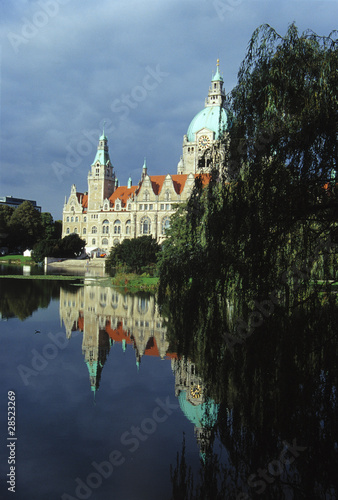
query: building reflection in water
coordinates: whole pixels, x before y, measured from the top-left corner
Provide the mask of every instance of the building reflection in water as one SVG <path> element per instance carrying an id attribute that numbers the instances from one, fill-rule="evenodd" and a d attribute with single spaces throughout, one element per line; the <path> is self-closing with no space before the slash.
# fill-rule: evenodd
<path id="1" fill-rule="evenodd" d="M 171 367 L 175 376 L 175 393 L 183 413 L 194 425 L 195 433 L 202 457 L 208 447 L 211 430 L 216 423 L 218 407 L 213 401 L 206 401 L 203 381 L 196 372 L 194 363 L 186 359 L 179 359 L 176 353 L 168 352 L 169 344 L 166 337 L 166 329 L 158 308 L 154 295 L 132 295 L 120 293 L 114 288 L 88 285 L 71 291 L 60 288 L 60 319 L 66 330 L 67 338 L 71 337 L 72 331 L 83 331 L 82 352 L 89 371 L 91 390 L 95 393 L 99 387 L 102 371 L 112 344 L 120 343 L 124 351 L 129 344 L 134 348 L 137 368 L 140 368 L 142 356 L 156 356 L 162 359 L 171 359 Z"/>

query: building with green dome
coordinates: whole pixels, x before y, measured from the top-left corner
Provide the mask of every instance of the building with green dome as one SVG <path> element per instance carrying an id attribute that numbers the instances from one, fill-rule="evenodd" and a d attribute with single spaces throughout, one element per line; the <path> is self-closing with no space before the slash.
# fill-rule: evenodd
<path id="1" fill-rule="evenodd" d="M 145 235 L 152 235 L 160 244 L 165 239 L 170 223 L 170 219 L 179 204 L 187 201 L 193 189 L 196 177 L 201 176 L 202 183 L 206 185 L 209 181 L 208 170 L 208 161 L 216 150 L 221 154 L 225 149 L 224 140 L 221 144 L 217 142 L 220 138 L 226 137 L 228 124 L 227 112 L 224 108 L 225 93 L 223 89 L 223 79 L 219 70 L 218 60 L 216 72 L 212 77 L 204 108 L 193 118 L 183 139 L 183 148 L 176 174 L 149 175 L 149 169 L 145 159 L 141 170 L 139 183 L 133 185 L 130 177 L 126 186 L 120 186 L 109 155 L 108 140 L 104 132 L 100 136 L 96 155 L 88 173 L 88 191 L 81 193 L 77 191 L 75 183 L 72 185 L 69 198 L 65 197 L 63 212 L 62 237 L 75 233 L 85 240 L 87 253 L 99 254 L 108 253 L 111 248 L 127 238 L 133 238 Z"/>
<path id="2" fill-rule="evenodd" d="M 225 94 L 223 87 L 223 78 L 219 71 L 219 60 L 217 60 L 217 69 L 215 74 L 212 78 L 209 89 L 208 96 L 205 101 L 205 107 L 195 115 L 190 124 L 186 134 L 183 139 L 183 148 L 182 155 L 177 168 L 177 174 L 185 174 L 201 172 L 201 159 L 209 157 L 206 153 L 210 150 L 217 140 L 224 136 L 227 132 L 228 120 L 227 113 L 224 108 Z M 203 161 L 202 166 L 203 172 L 208 171 L 204 166 L 203 170 Z"/>

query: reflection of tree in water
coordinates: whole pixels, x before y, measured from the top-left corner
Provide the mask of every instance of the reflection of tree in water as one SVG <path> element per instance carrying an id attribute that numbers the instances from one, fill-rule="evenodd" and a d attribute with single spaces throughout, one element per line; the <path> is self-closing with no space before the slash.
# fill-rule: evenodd
<path id="1" fill-rule="evenodd" d="M 47 308 L 51 300 L 54 298 L 58 299 L 60 292 L 60 282 L 54 280 L 14 279 L 2 278 L 1 283 L 0 312 L 3 318 L 7 318 L 16 317 L 23 320 L 31 316 L 34 311 L 40 308 Z"/>
<path id="2" fill-rule="evenodd" d="M 278 499 L 289 498 L 337 498 L 338 491 L 337 394 L 337 330 L 336 326 L 337 308 L 333 301 L 311 307 L 305 305 L 295 310 L 292 314 L 276 315 L 265 320 L 264 324 L 242 343 L 235 346 L 233 353 L 223 349 L 223 355 L 219 355 L 221 347 L 213 336 L 202 344 L 196 337 L 189 343 L 199 373 L 203 377 L 210 396 L 219 403 L 218 420 L 212 435 L 221 442 L 223 452 L 221 454 L 210 448 L 201 467 L 199 480 L 194 479 L 195 487 L 192 493 L 192 476 L 184 457 L 185 449 L 184 443 L 175 468 L 171 473 L 173 485 L 173 499 L 184 499 L 253 498 L 262 493 L 264 498 Z M 284 465 L 281 457 L 288 459 L 293 463 Z M 292 451 L 287 451 L 285 443 L 290 445 Z M 293 443 L 297 450 L 292 454 Z"/>

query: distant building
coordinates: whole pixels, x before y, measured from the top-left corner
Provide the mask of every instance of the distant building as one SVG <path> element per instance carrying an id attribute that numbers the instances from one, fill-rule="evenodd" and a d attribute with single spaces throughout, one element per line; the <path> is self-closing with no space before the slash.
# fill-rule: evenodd
<path id="1" fill-rule="evenodd" d="M 29 201 L 35 209 L 41 212 L 41 206 L 37 206 L 37 202 L 33 200 L 28 200 L 19 198 L 15 198 L 11 196 L 2 196 L 4 197 L 0 197 L 0 205 L 6 205 L 11 207 L 16 208 L 24 202 Z"/>
<path id="2" fill-rule="evenodd" d="M 145 160 L 139 182 L 134 186 L 130 177 L 127 186 L 119 186 L 112 163 L 109 156 L 107 138 L 103 133 L 99 140 L 97 152 L 88 174 L 88 191 L 84 193 L 77 192 L 76 185 L 72 184 L 70 197 L 65 199 L 63 211 L 62 238 L 71 233 L 77 233 L 84 239 L 88 247 L 97 247 L 106 252 L 113 246 L 125 239 L 151 234 L 160 244 L 166 237 L 166 232 L 170 225 L 170 217 L 176 210 L 177 205 L 188 200 L 192 191 L 197 176 L 201 175 L 203 184 L 208 183 L 208 162 L 216 145 L 219 150 L 218 140 L 227 130 L 227 115 L 224 105 L 225 94 L 223 88 L 223 79 L 219 71 L 219 64 L 217 60 L 217 70 L 211 81 L 204 108 L 193 118 L 183 139 L 183 152 L 177 167 L 177 175 L 149 175 Z"/>

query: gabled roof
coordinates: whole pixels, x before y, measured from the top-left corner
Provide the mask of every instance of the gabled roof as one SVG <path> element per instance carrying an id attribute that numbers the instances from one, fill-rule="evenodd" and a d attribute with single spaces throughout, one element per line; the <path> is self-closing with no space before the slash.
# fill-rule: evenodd
<path id="1" fill-rule="evenodd" d="M 154 194 L 157 195 L 161 192 L 164 180 L 165 180 L 166 176 L 167 175 L 157 175 L 155 176 L 150 176 L 150 181 L 151 181 Z"/>
<path id="2" fill-rule="evenodd" d="M 181 194 L 185 186 L 186 181 L 189 175 L 185 174 L 177 174 L 170 176 L 173 183 L 174 188 L 177 194 Z M 167 177 L 166 175 L 157 175 L 155 176 L 151 176 L 149 177 L 152 184 L 152 187 L 155 195 L 160 195 L 163 185 L 163 184 Z M 201 177 L 202 181 L 202 185 L 204 186 L 208 184 L 210 179 L 210 174 L 195 174 L 194 177 Z"/>
<path id="3" fill-rule="evenodd" d="M 113 194 L 111 195 L 109 199 L 113 206 L 118 199 L 122 202 L 122 206 L 126 206 L 127 201 L 131 198 L 138 188 L 138 186 L 136 185 L 129 188 L 126 186 L 121 186 L 117 187 Z"/>
<path id="4" fill-rule="evenodd" d="M 78 201 L 82 206 L 82 208 L 87 208 L 88 204 L 88 194 L 85 194 L 80 192 L 76 192 L 76 196 Z"/>
<path id="5" fill-rule="evenodd" d="M 159 351 L 157 346 L 156 339 L 153 337 L 151 337 L 148 341 L 146 347 L 145 352 L 144 354 L 146 355 L 159 357 Z"/>

